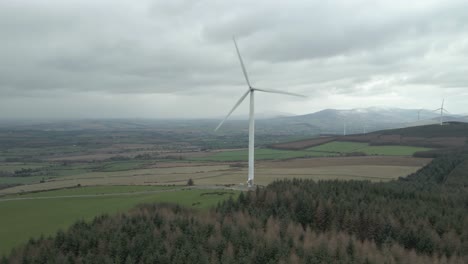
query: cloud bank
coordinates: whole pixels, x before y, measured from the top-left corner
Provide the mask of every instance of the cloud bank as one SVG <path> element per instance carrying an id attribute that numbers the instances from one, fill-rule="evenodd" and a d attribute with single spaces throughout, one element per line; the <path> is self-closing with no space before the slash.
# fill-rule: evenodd
<path id="1" fill-rule="evenodd" d="M 4 0 L 0 5 L 0 118 L 135 117 L 219 117 L 226 113 L 246 88 L 232 42 L 232 35 L 236 36 L 252 82 L 256 86 L 306 94 L 310 98 L 300 99 L 267 94 L 258 96 L 257 110 L 261 112 L 307 113 L 326 108 L 348 108 L 372 106 L 390 106 L 408 108 L 437 108 L 442 98 L 446 98 L 447 108 L 455 112 L 467 112 L 468 86 L 468 2 L 455 0 L 443 1 L 375 1 L 367 0 L 347 1 L 343 0 L 323 1 L 216 1 L 212 0 L 140 1 L 22 1 Z M 247 105 L 242 105 L 240 114 L 247 111 Z"/>

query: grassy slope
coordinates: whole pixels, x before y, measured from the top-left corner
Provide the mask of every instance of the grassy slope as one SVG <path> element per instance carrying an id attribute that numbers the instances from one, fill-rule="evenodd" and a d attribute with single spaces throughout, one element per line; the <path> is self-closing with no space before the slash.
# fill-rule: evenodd
<path id="1" fill-rule="evenodd" d="M 7 253 L 15 246 L 27 241 L 31 237 L 37 237 L 41 235 L 51 235 L 60 229 L 66 228 L 79 219 L 89 220 L 98 215 L 103 214 L 111 214 L 125 211 L 138 204 L 144 203 L 163 202 L 168 202 L 196 208 L 207 208 L 217 204 L 220 200 L 228 198 L 231 195 L 237 195 L 237 192 L 227 192 L 220 196 L 216 191 L 198 190 L 180 190 L 159 193 L 141 194 L 118 196 L 87 197 L 75 198 L 43 199 L 30 200 L 0 201 L 0 246 L 0 255 Z M 116 187 L 96 187 L 62 190 L 32 194 L 30 196 L 71 195 L 116 192 L 124 192 L 148 190 L 147 188 L 131 186 L 127 187 L 120 186 Z"/>

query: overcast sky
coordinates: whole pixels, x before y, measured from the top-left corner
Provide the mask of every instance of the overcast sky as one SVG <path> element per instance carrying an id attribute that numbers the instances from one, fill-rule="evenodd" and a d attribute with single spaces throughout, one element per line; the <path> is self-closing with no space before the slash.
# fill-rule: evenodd
<path id="1" fill-rule="evenodd" d="M 328 108 L 342 109 L 373 106 L 435 109 L 445 97 L 447 110 L 454 113 L 468 113 L 468 0 L 378 1 L 374 0 L 292 1 L 233 1 L 203 0 L 139 1 L 93 0 L 65 1 L 1 0 L 0 8 L 0 118 L 99 118 L 103 117 L 186 118 L 224 116 L 247 89 L 232 40 L 235 35 L 252 83 L 256 87 L 278 89 L 308 95 L 306 99 L 270 94 L 256 94 L 257 112 L 305 114 Z M 248 105 L 245 101 L 235 115 L 247 114 Z"/>

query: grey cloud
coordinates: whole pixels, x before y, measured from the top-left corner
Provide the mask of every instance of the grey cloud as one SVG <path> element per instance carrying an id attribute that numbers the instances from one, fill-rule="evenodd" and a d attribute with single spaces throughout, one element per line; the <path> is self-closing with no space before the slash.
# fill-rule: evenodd
<path id="1" fill-rule="evenodd" d="M 23 1 L 5 0 L 0 3 L 0 58 L 0 94 L 4 99 L 36 96 L 46 98 L 57 92 L 64 98 L 73 93 L 125 94 L 129 98 L 138 98 L 139 94 L 160 94 L 162 99 L 170 94 L 182 95 L 183 104 L 193 96 L 218 94 L 216 98 L 224 102 L 241 93 L 245 86 L 231 40 L 232 35 L 236 35 L 253 84 L 267 88 L 280 88 L 303 93 L 324 96 L 340 95 L 352 97 L 369 98 L 402 91 L 407 85 L 432 86 L 431 90 L 467 87 L 468 19 L 465 14 L 468 7 L 467 1 L 373 1 L 369 0 L 347 1 L 239 1 L 235 2 L 206 0 L 140 1 L 133 3 L 122 1 Z M 209 112 L 207 104 L 202 112 Z"/>
<path id="2" fill-rule="evenodd" d="M 399 38 L 410 37 L 430 32 L 438 28 L 433 26 L 446 21 L 455 21 L 463 15 L 460 11 L 456 12 L 447 12 L 455 10 L 463 10 L 466 4 L 460 3 L 433 10 L 417 10 L 413 12 L 407 12 L 404 8 L 395 10 L 386 10 L 385 5 L 381 8 L 372 6 L 373 1 L 368 1 L 369 7 L 365 9 L 357 9 L 353 6 L 345 5 L 334 5 L 327 2 L 294 2 L 289 6 L 275 5 L 261 9 L 257 12 L 244 11 L 228 15 L 226 19 L 221 18 L 219 23 L 211 25 L 205 32 L 208 37 L 226 39 L 235 29 L 240 30 L 240 35 L 251 39 L 253 53 L 260 59 L 277 61 L 282 60 L 297 60 L 326 57 L 358 50 L 374 48 Z"/>

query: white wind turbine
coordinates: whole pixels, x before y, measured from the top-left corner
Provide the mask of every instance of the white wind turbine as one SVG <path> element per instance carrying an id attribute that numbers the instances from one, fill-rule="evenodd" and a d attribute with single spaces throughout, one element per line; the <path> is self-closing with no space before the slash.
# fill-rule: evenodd
<path id="1" fill-rule="evenodd" d="M 443 116 L 444 112 L 449 113 L 444 107 L 444 100 L 446 99 L 443 99 L 441 107 L 437 109 L 433 110 L 434 111 L 439 111 L 440 109 L 440 125 L 443 125 Z"/>
<path id="2" fill-rule="evenodd" d="M 249 135 L 248 158 L 248 180 L 247 182 L 249 187 L 253 187 L 254 181 L 254 130 L 255 123 L 254 116 L 254 95 L 256 91 L 262 92 L 283 94 L 302 97 L 306 97 L 305 96 L 298 94 L 281 91 L 276 90 L 253 88 L 249 80 L 248 75 L 241 56 L 235 39 L 233 36 L 233 40 L 240 63 L 246 82 L 248 86 L 248 90 L 244 93 L 231 110 L 227 115 L 220 123 L 215 130 L 216 132 L 234 111 L 243 101 L 249 94 L 250 96 L 249 124 Z"/>

